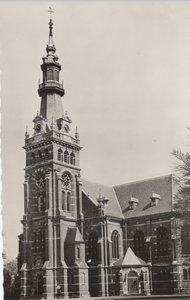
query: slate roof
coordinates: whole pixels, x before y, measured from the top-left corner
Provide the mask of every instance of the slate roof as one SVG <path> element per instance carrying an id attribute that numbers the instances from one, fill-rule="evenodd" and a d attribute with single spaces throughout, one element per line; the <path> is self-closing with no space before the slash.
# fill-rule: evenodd
<path id="1" fill-rule="evenodd" d="M 102 196 L 106 196 L 109 200 L 107 208 L 105 211 L 105 214 L 108 215 L 115 217 L 122 218 L 124 218 L 123 217 L 119 203 L 114 190 L 113 187 L 106 186 L 101 184 L 90 182 L 82 179 L 82 189 L 83 191 L 86 195 L 94 204 L 98 206 L 99 204 L 97 200 L 100 191 L 101 189 L 101 192 Z"/>
<path id="2" fill-rule="evenodd" d="M 146 180 L 119 185 L 114 187 L 115 192 L 121 207 L 122 212 L 125 218 L 126 218 L 150 215 L 172 211 L 172 189 L 173 185 L 172 183 L 173 179 L 171 174 L 169 175 Z M 150 197 L 154 193 L 158 194 L 161 198 L 156 206 L 150 206 L 151 202 Z M 131 197 L 139 199 L 139 201 L 134 210 L 129 210 L 129 202 Z"/>
<path id="3" fill-rule="evenodd" d="M 135 255 L 133 251 L 129 246 L 124 257 L 122 264 L 123 265 L 132 266 L 137 265 L 141 266 L 139 265 L 146 265 L 146 262 L 140 258 Z"/>

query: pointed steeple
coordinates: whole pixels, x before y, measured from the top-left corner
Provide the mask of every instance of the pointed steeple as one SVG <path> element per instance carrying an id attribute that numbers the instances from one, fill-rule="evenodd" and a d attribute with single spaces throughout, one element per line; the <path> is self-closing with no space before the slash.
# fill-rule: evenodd
<path id="1" fill-rule="evenodd" d="M 59 82 L 59 74 L 61 70 L 61 66 L 58 61 L 58 57 L 55 52 L 57 51 L 53 42 L 53 26 L 52 15 L 53 11 L 50 7 L 49 35 L 48 43 L 46 48 L 47 54 L 46 56 L 42 58 L 43 62 L 41 69 L 43 73 L 43 79 L 41 84 L 39 84 L 38 94 L 41 96 L 41 102 L 40 115 L 45 118 L 49 120 L 53 117 L 55 121 L 56 120 L 62 117 L 63 113 L 62 102 L 61 98 L 64 94 L 63 84 Z"/>

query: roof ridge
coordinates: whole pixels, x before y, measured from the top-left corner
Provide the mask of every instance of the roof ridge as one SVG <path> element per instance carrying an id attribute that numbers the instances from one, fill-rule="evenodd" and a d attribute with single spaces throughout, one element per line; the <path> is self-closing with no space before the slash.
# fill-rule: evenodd
<path id="1" fill-rule="evenodd" d="M 87 180 L 83 178 L 80 179 L 83 180 L 89 183 L 91 183 L 105 187 L 113 188 L 113 186 L 111 185 L 107 185 L 97 182 Z"/>
<path id="2" fill-rule="evenodd" d="M 172 178 L 173 174 L 171 172 L 170 174 L 159 176 L 151 178 L 141 179 L 143 180 L 132 181 L 130 182 L 117 185 L 114 185 L 113 188 L 124 186 L 125 186 L 138 183 L 149 181 L 152 181 L 158 179 L 169 177 L 171 176 Z"/>

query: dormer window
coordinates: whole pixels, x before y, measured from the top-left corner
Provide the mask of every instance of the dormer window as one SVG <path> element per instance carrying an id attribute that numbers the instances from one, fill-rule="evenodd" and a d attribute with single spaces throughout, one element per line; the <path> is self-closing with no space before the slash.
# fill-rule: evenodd
<path id="1" fill-rule="evenodd" d="M 129 209 L 131 210 L 135 209 L 135 208 L 137 205 L 139 201 L 137 198 L 131 197 L 130 201 L 129 202 Z"/>
<path id="2" fill-rule="evenodd" d="M 157 206 L 158 202 L 159 204 L 160 199 L 161 199 L 159 194 L 153 193 L 152 194 L 150 198 L 151 200 L 151 206 Z"/>

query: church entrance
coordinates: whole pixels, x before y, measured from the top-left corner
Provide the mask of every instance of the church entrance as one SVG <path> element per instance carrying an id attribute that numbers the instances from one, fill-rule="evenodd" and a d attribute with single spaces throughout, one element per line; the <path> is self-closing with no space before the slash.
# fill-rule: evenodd
<path id="1" fill-rule="evenodd" d="M 139 293 L 138 284 L 138 274 L 134 271 L 130 271 L 128 274 L 127 280 L 128 282 L 128 293 L 131 294 L 137 294 Z"/>

